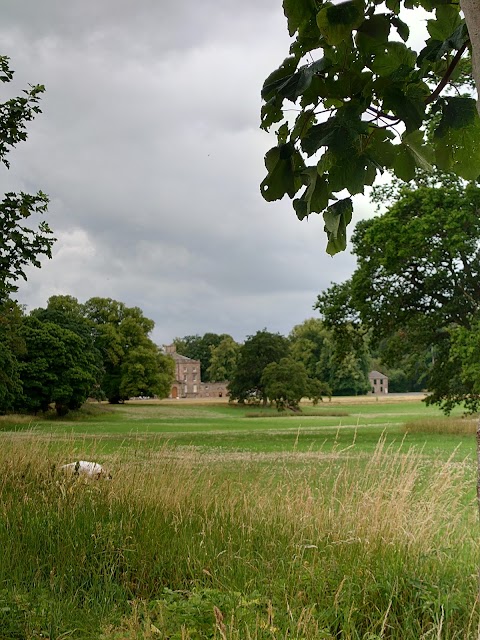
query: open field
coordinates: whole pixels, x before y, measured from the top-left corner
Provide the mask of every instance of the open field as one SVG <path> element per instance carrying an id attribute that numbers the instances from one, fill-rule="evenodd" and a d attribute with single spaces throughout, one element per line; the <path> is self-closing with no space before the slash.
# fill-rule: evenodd
<path id="1" fill-rule="evenodd" d="M 275 639 L 478 638 L 477 572 L 479 553 L 475 487 L 474 423 L 457 412 L 448 420 L 416 398 L 389 398 L 374 401 L 347 399 L 305 407 L 302 415 L 282 415 L 269 408 L 230 406 L 226 403 L 138 402 L 115 407 L 93 403 L 80 413 L 63 420 L 14 416 L 0 417 L 0 552 L 0 639 L 67 638 Z M 112 470 L 113 481 L 89 481 L 61 476 L 58 466 L 76 459 L 95 459 Z"/>

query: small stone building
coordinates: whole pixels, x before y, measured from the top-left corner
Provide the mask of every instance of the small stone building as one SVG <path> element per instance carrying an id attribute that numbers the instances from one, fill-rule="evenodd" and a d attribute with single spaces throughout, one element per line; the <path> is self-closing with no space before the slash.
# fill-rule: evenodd
<path id="1" fill-rule="evenodd" d="M 377 395 L 381 395 L 388 394 L 388 377 L 376 370 L 374 370 L 369 373 L 370 390 L 372 394 Z"/>
<path id="2" fill-rule="evenodd" d="M 175 379 L 172 385 L 169 397 L 173 399 L 186 398 L 227 397 L 228 393 L 227 386 L 229 382 L 217 382 L 201 383 L 201 364 L 199 360 L 192 359 L 177 353 L 175 345 L 169 345 L 164 347 L 165 353 L 173 358 L 175 362 Z"/>

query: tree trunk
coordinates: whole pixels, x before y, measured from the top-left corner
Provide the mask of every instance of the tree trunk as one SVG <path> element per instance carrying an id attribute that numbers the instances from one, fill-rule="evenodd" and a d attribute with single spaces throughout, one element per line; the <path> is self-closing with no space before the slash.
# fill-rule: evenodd
<path id="1" fill-rule="evenodd" d="M 460 0 L 460 5 L 464 15 L 470 38 L 472 50 L 472 56 L 473 76 L 477 90 L 477 109 L 480 115 L 480 0 Z"/>

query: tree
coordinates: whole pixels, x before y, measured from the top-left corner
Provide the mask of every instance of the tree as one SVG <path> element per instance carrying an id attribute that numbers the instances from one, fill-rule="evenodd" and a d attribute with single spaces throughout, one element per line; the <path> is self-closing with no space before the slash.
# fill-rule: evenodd
<path id="1" fill-rule="evenodd" d="M 310 378 L 316 378 L 321 380 L 323 373 L 320 365 L 325 347 L 331 338 L 329 330 L 325 327 L 323 321 L 317 318 L 311 318 L 306 320 L 301 324 L 294 327 L 289 335 L 290 345 L 290 354 L 293 359 L 302 363 L 305 367 Z"/>
<path id="2" fill-rule="evenodd" d="M 317 379 L 310 379 L 306 368 L 302 363 L 295 360 L 290 357 L 285 357 L 278 362 L 273 362 L 269 364 L 264 368 L 261 379 L 268 400 L 275 403 L 279 411 L 287 409 L 298 411 L 301 399 L 305 397 L 312 399 L 315 404 L 320 400 L 322 395 L 332 395 L 328 386 Z"/>
<path id="3" fill-rule="evenodd" d="M 163 398 L 169 395 L 175 372 L 175 363 L 173 359 L 160 352 L 158 348 L 154 351 L 149 344 L 143 344 L 131 349 L 122 363 L 119 390 L 119 395 L 123 398 L 139 396 L 156 396 Z"/>
<path id="4" fill-rule="evenodd" d="M 128 307 L 123 303 L 111 299 L 94 297 L 87 301 L 84 306 L 86 318 L 93 324 L 95 343 L 102 356 L 104 373 L 101 384 L 101 388 L 110 403 L 119 403 L 135 395 L 164 396 L 168 394 L 174 375 L 173 359 L 162 354 L 149 336 L 154 327 L 154 322 L 144 316 L 139 307 Z"/>
<path id="5" fill-rule="evenodd" d="M 0 305 L 0 413 L 5 413 L 13 409 L 22 391 L 19 368 L 18 357 L 25 352 L 25 344 L 20 332 L 23 317 L 23 313 L 20 307 L 15 303 L 10 300 L 4 300 Z"/>
<path id="6" fill-rule="evenodd" d="M 383 4 L 374 0 L 349 0 L 336 4 L 319 0 L 283 0 L 290 36 L 294 37 L 288 57 L 265 81 L 262 91 L 261 127 L 266 131 L 276 124 L 277 144 L 265 156 L 267 175 L 261 185 L 261 193 L 268 202 L 290 196 L 297 216 L 301 221 L 312 213 L 322 213 L 328 240 L 327 253 L 334 254 L 346 248 L 346 229 L 352 218 L 352 199 L 342 195 L 345 189 L 352 195 L 364 192 L 365 187 L 374 183 L 378 172 L 391 171 L 398 179 L 413 180 L 417 167 L 429 171 L 433 165 L 471 181 L 480 175 L 480 119 L 474 99 L 469 95 L 472 76 L 469 60 L 461 57 L 471 51 L 476 86 L 480 88 L 480 1 L 388 0 Z M 429 37 L 420 53 L 407 46 L 409 27 L 402 17 L 421 6 L 432 15 L 428 23 Z M 447 88 L 454 81 L 459 94 L 448 95 Z M 297 118 L 291 119 L 292 103 L 298 111 Z"/>
<path id="7" fill-rule="evenodd" d="M 53 403 L 58 415 L 64 415 L 70 410 L 79 408 L 85 401 L 98 378 L 98 365 L 94 352 L 86 348 L 85 342 L 79 335 L 52 322 L 42 321 L 34 315 L 25 318 L 20 331 L 26 347 L 25 353 L 19 357 L 19 369 L 23 392 L 21 397 L 17 402 L 17 408 L 35 412 L 48 410 Z"/>
<path id="8" fill-rule="evenodd" d="M 263 370 L 268 364 L 279 361 L 288 355 L 288 341 L 283 335 L 270 333 L 266 329 L 248 337 L 241 347 L 237 367 L 234 375 L 228 386 L 230 399 L 242 402 L 249 401 L 266 402 L 267 398 L 262 380 Z"/>
<path id="9" fill-rule="evenodd" d="M 430 401 L 438 403 L 448 410 L 452 400 L 466 399 L 470 392 L 460 384 L 459 361 L 451 358 L 451 331 L 458 327 L 470 329 L 473 320 L 478 314 L 480 302 L 480 189 L 474 185 L 462 186 L 447 179 L 443 185 L 434 187 L 402 188 L 397 201 L 381 216 L 358 223 L 353 238 L 354 253 L 357 257 L 357 267 L 351 279 L 341 285 L 336 285 L 319 296 L 317 306 L 328 325 L 340 327 L 349 322 L 369 328 L 377 341 L 383 340 L 382 358 L 391 366 L 396 366 L 406 354 L 416 354 L 417 359 L 427 358 L 431 361 L 426 385 L 431 392 Z"/>
<path id="10" fill-rule="evenodd" d="M 35 230 L 27 221 L 33 214 L 43 214 L 47 211 L 48 197 L 40 191 L 35 196 L 22 192 L 18 194 L 10 192 L 6 193 L 0 205 L 0 300 L 4 300 L 17 289 L 15 282 L 20 278 L 26 279 L 25 268 L 28 264 L 40 267 L 39 256 L 45 255 L 51 258 L 51 248 L 55 240 L 47 224 L 43 220 Z M 39 101 L 44 89 L 43 85 L 35 85 L 24 91 L 24 96 L 10 99 L 0 105 L 0 160 L 8 169 L 10 165 L 6 156 L 11 149 L 27 138 L 26 124 L 32 120 L 40 112 Z M 14 76 L 9 64 L 9 58 L 0 55 L 0 82 L 9 83 Z"/>
<path id="11" fill-rule="evenodd" d="M 221 341 L 217 346 L 210 346 L 211 353 L 210 364 L 207 371 L 208 379 L 212 382 L 221 382 L 231 380 L 234 376 L 237 365 L 240 350 L 240 346 L 232 337 L 227 335 Z"/>
<path id="12" fill-rule="evenodd" d="M 309 382 L 307 370 L 303 364 L 290 358 L 283 358 L 278 362 L 272 362 L 265 367 L 262 374 L 261 381 L 268 399 L 274 402 L 279 410 L 290 409 L 297 410 L 301 399 L 309 393 Z"/>

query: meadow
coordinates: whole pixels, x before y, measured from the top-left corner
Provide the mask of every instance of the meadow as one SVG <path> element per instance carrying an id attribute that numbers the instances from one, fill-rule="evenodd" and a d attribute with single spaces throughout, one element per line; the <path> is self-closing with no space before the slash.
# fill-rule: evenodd
<path id="1" fill-rule="evenodd" d="M 303 406 L 302 414 L 280 414 L 273 408 L 231 406 L 226 403 L 132 402 L 117 406 L 93 403 L 68 418 L 13 416 L 0 417 L 0 579 L 0 639 L 64 638 L 133 640 L 142 638 L 196 639 L 359 639 L 480 638 L 478 602 L 479 529 L 475 492 L 475 420 L 462 417 L 460 409 L 448 418 L 416 399 L 389 397 L 378 400 L 348 399 Z M 59 465 L 78 459 L 96 459 L 112 472 L 112 481 L 94 481 L 62 475 Z"/>

